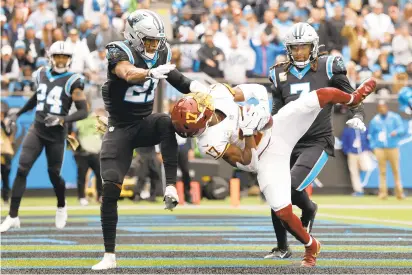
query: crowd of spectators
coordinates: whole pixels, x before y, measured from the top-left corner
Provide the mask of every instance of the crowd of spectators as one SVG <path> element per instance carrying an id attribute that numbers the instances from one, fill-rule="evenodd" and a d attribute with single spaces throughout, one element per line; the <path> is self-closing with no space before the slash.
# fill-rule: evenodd
<path id="1" fill-rule="evenodd" d="M 366 78 L 372 76 L 385 81 L 406 83 L 407 79 L 412 79 L 412 1 L 385 0 L 381 2 L 374 0 L 359 1 L 355 0 L 307 0 L 285 1 L 280 0 L 256 1 L 247 0 L 219 1 L 174 0 L 172 5 L 174 36 L 183 44 L 175 46 L 175 56 L 180 59 L 180 69 L 184 71 L 202 71 L 213 77 L 224 77 L 227 82 L 234 84 L 245 82 L 247 77 L 267 77 L 269 67 L 286 59 L 284 47 L 282 40 L 287 30 L 296 22 L 308 22 L 318 31 L 322 51 L 327 51 L 334 55 L 341 55 L 347 65 L 349 78 L 354 86 Z M 398 92 L 405 84 L 389 89 Z"/>

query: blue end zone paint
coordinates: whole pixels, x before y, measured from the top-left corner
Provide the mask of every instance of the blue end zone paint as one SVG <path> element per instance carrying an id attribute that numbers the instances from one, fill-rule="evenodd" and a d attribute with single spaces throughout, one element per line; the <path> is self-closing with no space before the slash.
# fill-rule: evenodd
<path id="1" fill-rule="evenodd" d="M 20 237 L 17 239 L 6 239 L 2 238 L 1 243 L 1 244 L 20 243 L 46 243 L 61 244 L 74 245 L 78 243 L 75 241 L 68 241 L 58 240 L 46 238 L 29 238 L 31 239 L 21 238 Z"/>
<path id="2" fill-rule="evenodd" d="M 117 233 L 117 236 L 122 237 L 170 237 L 189 236 L 193 237 L 206 236 L 244 236 L 246 233 L 234 232 L 224 232 L 202 233 L 177 233 L 171 232 L 157 233 L 144 233 L 145 231 L 137 231 L 145 234 L 121 233 Z M 323 236 L 336 237 L 340 237 L 347 236 L 352 238 L 357 236 L 372 237 L 412 237 L 412 233 L 319 233 L 313 233 L 318 237 Z M 75 234 L 65 234 L 59 233 L 61 234 L 35 235 L 36 234 L 30 235 L 24 234 L 24 237 L 29 238 L 48 238 L 75 237 L 79 238 L 98 237 L 103 236 L 100 233 L 83 235 Z M 246 234 L 249 236 L 268 236 L 264 233 L 255 233 L 251 232 Z M 11 236 L 2 236 L 2 239 L 8 239 L 15 238 L 21 235 L 15 235 Z M 289 237 L 293 238 L 292 235 L 288 234 Z M 368 239 L 362 238 L 363 241 Z"/>

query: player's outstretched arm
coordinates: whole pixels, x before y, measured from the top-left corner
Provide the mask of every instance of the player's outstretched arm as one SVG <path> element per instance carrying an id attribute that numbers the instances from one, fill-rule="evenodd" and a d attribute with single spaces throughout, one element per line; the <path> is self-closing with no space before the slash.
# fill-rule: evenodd
<path id="1" fill-rule="evenodd" d="M 147 69 L 138 68 L 133 65 L 128 61 L 119 61 L 115 66 L 112 71 L 115 74 L 120 78 L 125 80 L 129 83 L 142 83 L 147 80 L 146 79 L 148 76 L 149 70 Z"/>
<path id="2" fill-rule="evenodd" d="M 37 95 L 35 92 L 32 96 L 26 103 L 16 114 L 17 117 L 16 118 L 20 116 L 22 114 L 26 112 L 31 110 L 36 107 L 37 103 Z"/>
<path id="3" fill-rule="evenodd" d="M 207 93 L 207 87 L 202 84 L 198 81 L 189 79 L 188 77 L 184 76 L 181 72 L 176 69 L 174 69 L 168 74 L 167 81 L 175 88 L 180 92 L 184 94 L 199 92 Z"/>

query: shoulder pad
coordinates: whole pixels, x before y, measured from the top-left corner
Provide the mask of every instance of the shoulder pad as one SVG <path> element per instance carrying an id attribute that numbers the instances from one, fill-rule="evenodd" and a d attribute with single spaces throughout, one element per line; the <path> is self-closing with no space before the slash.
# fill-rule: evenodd
<path id="1" fill-rule="evenodd" d="M 108 52 L 107 57 L 113 60 L 117 60 L 122 55 L 126 54 L 128 58 L 128 60 L 132 65 L 135 62 L 133 54 L 129 47 L 122 41 L 115 41 L 106 45 L 106 47 L 108 50 Z"/>

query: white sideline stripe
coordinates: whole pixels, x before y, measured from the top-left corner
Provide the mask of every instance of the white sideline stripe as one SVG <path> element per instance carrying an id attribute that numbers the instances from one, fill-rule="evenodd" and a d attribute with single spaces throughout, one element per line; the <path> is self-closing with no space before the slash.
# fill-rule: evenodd
<path id="1" fill-rule="evenodd" d="M 393 220 L 379 219 L 363 217 L 351 216 L 338 215 L 334 215 L 318 213 L 317 216 L 329 218 L 334 218 L 350 220 L 369 221 L 374 222 L 378 222 L 389 223 L 407 225 L 412 225 L 412 222 L 403 221 Z"/>
<path id="2" fill-rule="evenodd" d="M 177 209 L 197 209 L 201 210 L 205 209 L 216 210 L 220 209 L 225 210 L 231 209 L 236 210 L 236 209 L 240 210 L 253 211 L 266 210 L 270 207 L 266 205 L 242 205 L 238 207 L 233 207 L 229 205 L 184 205 L 182 206 L 178 206 Z M 346 205 L 344 206 L 336 204 L 321 204 L 319 209 L 358 209 L 398 209 L 405 210 L 412 209 L 412 205 Z M 141 206 L 137 205 L 125 206 L 120 205 L 119 208 L 121 210 L 163 210 L 163 205 L 151 206 Z M 52 211 L 56 210 L 56 206 L 23 206 L 19 209 L 26 211 Z M 99 210 L 101 206 L 95 205 L 91 205 L 87 206 L 67 206 L 69 210 Z M 376 221 L 382 221 L 381 219 Z"/>

